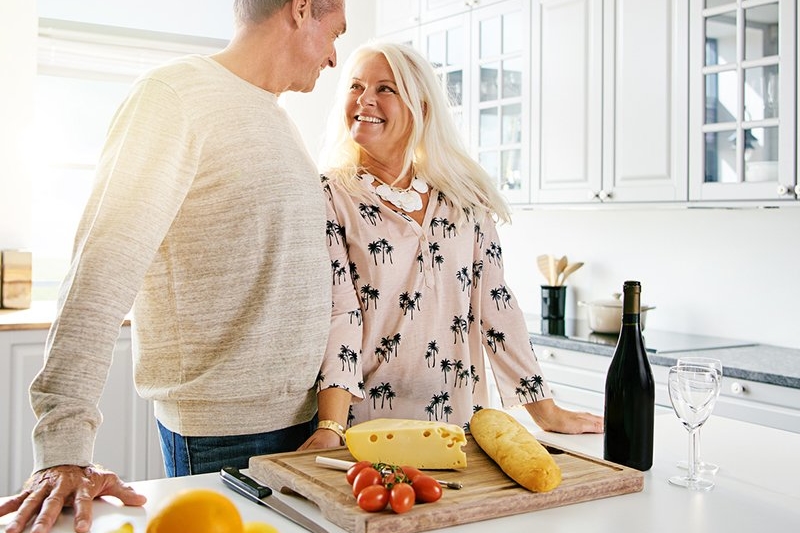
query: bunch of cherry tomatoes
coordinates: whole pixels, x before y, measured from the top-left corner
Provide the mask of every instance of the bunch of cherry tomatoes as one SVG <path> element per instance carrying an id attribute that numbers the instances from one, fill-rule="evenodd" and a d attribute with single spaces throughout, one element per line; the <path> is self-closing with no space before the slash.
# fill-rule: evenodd
<path id="1" fill-rule="evenodd" d="M 372 463 L 368 461 L 359 461 L 348 469 L 346 475 L 347 482 L 352 485 L 353 493 L 360 508 L 369 512 L 383 511 L 388 504 L 395 513 L 403 513 L 411 509 L 415 502 L 423 503 L 434 502 L 440 499 L 442 495 L 442 489 L 437 480 L 423 473 L 415 467 L 390 465 L 382 463 Z"/>

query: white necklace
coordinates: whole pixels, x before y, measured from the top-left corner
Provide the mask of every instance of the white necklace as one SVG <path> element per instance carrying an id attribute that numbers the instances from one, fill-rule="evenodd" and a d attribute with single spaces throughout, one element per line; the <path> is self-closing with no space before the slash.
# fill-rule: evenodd
<path id="1" fill-rule="evenodd" d="M 417 177 L 414 177 L 409 187 L 403 189 L 394 187 L 387 184 L 375 176 L 371 176 L 381 184 L 374 188 L 380 198 L 392 204 L 403 211 L 410 213 L 421 209 L 423 205 L 422 199 L 420 193 L 425 194 L 429 189 L 428 184 Z"/>

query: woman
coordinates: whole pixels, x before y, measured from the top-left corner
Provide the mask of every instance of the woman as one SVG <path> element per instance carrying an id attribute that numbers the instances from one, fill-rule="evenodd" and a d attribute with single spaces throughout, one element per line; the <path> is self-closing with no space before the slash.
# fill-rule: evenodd
<path id="1" fill-rule="evenodd" d="M 541 429 L 567 433 L 602 432 L 602 417 L 563 410 L 555 405 L 534 354 L 521 310 L 503 278 L 503 257 L 494 219 L 509 222 L 510 212 L 487 173 L 464 150 L 439 81 L 428 62 L 410 47 L 391 43 L 371 43 L 356 49 L 344 69 L 341 97 L 332 114 L 327 148 L 329 169 L 322 178 L 328 198 L 327 236 L 330 249 L 333 290 L 332 328 L 319 381 L 320 418 L 345 426 L 380 417 L 437 420 L 466 426 L 474 410 L 488 405 L 488 385 L 494 378 L 504 406 L 524 405 Z M 317 431 L 305 447 L 339 444 L 334 431 Z M 484 363 L 484 347 L 493 377 Z"/>

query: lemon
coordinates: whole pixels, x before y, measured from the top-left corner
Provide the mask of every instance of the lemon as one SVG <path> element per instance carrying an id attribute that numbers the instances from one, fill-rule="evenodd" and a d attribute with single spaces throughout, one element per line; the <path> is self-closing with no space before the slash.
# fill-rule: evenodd
<path id="1" fill-rule="evenodd" d="M 244 533 L 279 533 L 279 530 L 274 526 L 270 524 L 262 522 L 255 521 L 251 521 L 244 524 Z"/>
<path id="2" fill-rule="evenodd" d="M 132 524 L 130 522 L 126 522 L 118 528 L 112 531 L 107 532 L 109 533 L 134 533 L 134 529 Z"/>
<path id="3" fill-rule="evenodd" d="M 243 521 L 237 508 L 227 497 L 220 493 L 209 489 L 185 489 L 170 497 L 148 522 L 146 533 L 244 533 Z"/>

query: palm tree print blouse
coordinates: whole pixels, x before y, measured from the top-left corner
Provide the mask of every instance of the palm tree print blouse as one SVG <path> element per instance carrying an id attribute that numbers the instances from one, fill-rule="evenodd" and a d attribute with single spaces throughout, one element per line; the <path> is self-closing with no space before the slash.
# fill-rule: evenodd
<path id="1" fill-rule="evenodd" d="M 368 190 L 369 202 L 344 190 L 339 184 L 322 176 L 328 202 L 326 237 L 330 250 L 333 295 L 331 328 L 324 362 L 318 378 L 318 388 L 337 387 L 348 389 L 356 398 L 350 410 L 349 425 L 380 417 L 444 421 L 466 427 L 473 411 L 488 404 L 486 353 L 504 407 L 508 407 L 551 397 L 532 348 L 522 312 L 504 280 L 502 251 L 494 221 L 488 216 L 478 221 L 471 215 L 457 227 L 455 210 L 441 191 L 432 190 L 422 226 L 403 213 L 386 207 L 374 192 L 371 176 L 363 177 L 358 185 Z"/>

